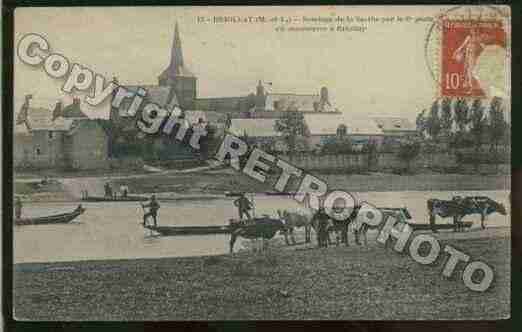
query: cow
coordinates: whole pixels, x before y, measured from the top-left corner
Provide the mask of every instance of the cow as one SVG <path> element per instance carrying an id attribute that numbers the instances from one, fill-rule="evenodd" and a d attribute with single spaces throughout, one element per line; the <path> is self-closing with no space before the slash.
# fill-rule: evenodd
<path id="1" fill-rule="evenodd" d="M 304 214 L 295 212 L 291 212 L 287 210 L 277 210 L 277 213 L 280 219 L 284 221 L 284 222 L 287 227 L 287 231 L 284 233 L 286 245 L 291 245 L 288 239 L 288 235 L 290 235 L 293 244 L 297 244 L 296 243 L 295 237 L 293 232 L 295 228 L 304 227 L 305 231 L 305 243 L 311 243 L 311 230 L 313 227 L 315 231 L 316 229 L 312 222 L 311 217 Z"/>
<path id="2" fill-rule="evenodd" d="M 271 218 L 265 215 L 266 216 L 250 219 L 252 220 L 240 220 L 230 219 L 229 222 L 230 222 L 229 226 L 231 231 L 230 246 L 230 253 L 233 253 L 233 247 L 238 236 L 249 239 L 263 238 L 263 249 L 266 249 L 266 240 L 272 239 L 279 231 L 284 234 L 288 232 L 288 228 L 282 220 Z"/>
<path id="3" fill-rule="evenodd" d="M 461 220 L 464 216 L 472 214 L 481 214 L 481 225 L 482 229 L 485 229 L 485 221 L 488 215 L 497 212 L 503 215 L 508 215 L 504 205 L 484 196 L 468 196 L 463 198 L 459 196 L 455 196 L 450 200 L 428 199 L 427 204 L 428 211 L 430 218 L 430 224 L 433 232 L 438 232 L 435 228 L 435 219 L 437 215 L 443 218 L 453 217 L 454 229 L 455 232 L 463 230 L 463 228 Z"/>

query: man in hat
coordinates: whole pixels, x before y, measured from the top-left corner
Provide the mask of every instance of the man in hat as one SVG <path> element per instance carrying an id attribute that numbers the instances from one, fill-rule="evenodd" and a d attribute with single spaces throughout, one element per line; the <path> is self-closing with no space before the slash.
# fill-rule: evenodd
<path id="1" fill-rule="evenodd" d="M 328 215 L 325 211 L 324 207 L 321 206 L 314 216 L 313 218 L 317 225 L 317 236 L 318 246 L 321 247 L 327 247 L 328 245 L 328 231 L 329 221 L 330 217 Z"/>
<path id="2" fill-rule="evenodd" d="M 153 194 L 150 199 L 150 203 L 143 205 L 141 205 L 145 208 L 149 208 L 148 212 L 144 214 L 143 219 L 143 226 L 145 226 L 146 222 L 149 217 L 152 217 L 154 222 L 154 227 L 158 226 L 157 225 L 157 213 L 160 207 L 160 206 L 156 199 L 154 194 Z"/>
<path id="3" fill-rule="evenodd" d="M 241 192 L 239 198 L 234 201 L 234 205 L 238 208 L 239 217 L 241 221 L 243 219 L 243 215 L 246 215 L 247 219 L 251 219 L 251 216 L 249 211 L 252 209 L 252 204 L 247 198 L 244 192 Z"/>

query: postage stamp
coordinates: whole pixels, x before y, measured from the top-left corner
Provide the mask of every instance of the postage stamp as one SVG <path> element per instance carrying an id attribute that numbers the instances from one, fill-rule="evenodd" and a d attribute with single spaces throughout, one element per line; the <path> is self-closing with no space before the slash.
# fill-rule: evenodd
<path id="1" fill-rule="evenodd" d="M 13 210 L 3 212 L 13 243 L 13 300 L 8 314 L 15 320 L 31 321 L 234 320 L 492 320 L 510 317 L 511 180 L 510 10 L 504 6 L 233 6 L 129 7 L 21 7 L 14 10 L 13 67 L 14 74 L 12 140 L 13 194 L 6 198 Z"/>
<path id="2" fill-rule="evenodd" d="M 441 88 L 443 96 L 458 97 L 467 97 L 472 96 L 481 97 L 485 97 L 485 87 L 481 85 L 481 80 L 477 72 L 491 71 L 495 70 L 502 71 L 504 67 L 496 68 L 480 68 L 482 67 L 499 65 L 496 63 L 485 63 L 485 60 L 480 61 L 481 56 L 490 49 L 497 47 L 505 51 L 506 37 L 506 33 L 503 27 L 502 21 L 495 21 L 449 20 L 442 21 L 443 30 L 442 53 L 442 84 Z M 500 65 L 505 65 L 501 61 Z"/>

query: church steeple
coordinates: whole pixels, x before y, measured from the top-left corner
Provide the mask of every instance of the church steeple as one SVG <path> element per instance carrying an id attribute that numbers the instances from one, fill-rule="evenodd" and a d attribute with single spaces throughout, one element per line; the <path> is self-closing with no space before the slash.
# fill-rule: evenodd
<path id="1" fill-rule="evenodd" d="M 181 41 L 179 33 L 178 23 L 176 21 L 175 28 L 174 37 L 171 52 L 171 58 L 169 68 L 171 76 L 172 75 L 178 75 L 177 68 L 179 67 L 183 67 L 184 65 L 182 49 L 181 45 Z"/>
<path id="2" fill-rule="evenodd" d="M 197 94 L 196 78 L 185 65 L 182 51 L 181 40 L 178 24 L 176 21 L 170 56 L 170 61 L 168 67 L 158 76 L 159 86 L 171 86 L 171 96 L 176 98 L 182 108 L 189 109 L 193 109 L 195 106 L 195 101 Z"/>
<path id="3" fill-rule="evenodd" d="M 176 77 L 195 77 L 188 69 L 185 65 L 182 50 L 181 41 L 178 24 L 176 21 L 173 41 L 171 49 L 170 61 L 169 65 L 163 72 L 159 78 L 159 85 L 168 85 L 168 82 L 173 80 Z"/>

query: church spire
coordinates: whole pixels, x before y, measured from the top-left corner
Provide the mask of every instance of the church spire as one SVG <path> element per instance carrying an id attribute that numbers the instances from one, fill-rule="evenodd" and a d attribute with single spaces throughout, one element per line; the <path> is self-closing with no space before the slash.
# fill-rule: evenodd
<path id="1" fill-rule="evenodd" d="M 176 21 L 173 41 L 171 49 L 170 61 L 169 65 L 163 72 L 159 77 L 160 85 L 164 85 L 168 82 L 173 80 L 177 77 L 193 77 L 194 75 L 189 71 L 185 65 L 182 50 L 181 41 L 178 24 Z"/>
<path id="2" fill-rule="evenodd" d="M 174 37 L 171 52 L 171 58 L 169 68 L 172 76 L 173 75 L 179 75 L 178 68 L 184 66 L 183 56 L 181 44 L 181 39 L 179 33 L 178 22 L 176 22 L 175 27 Z"/>

